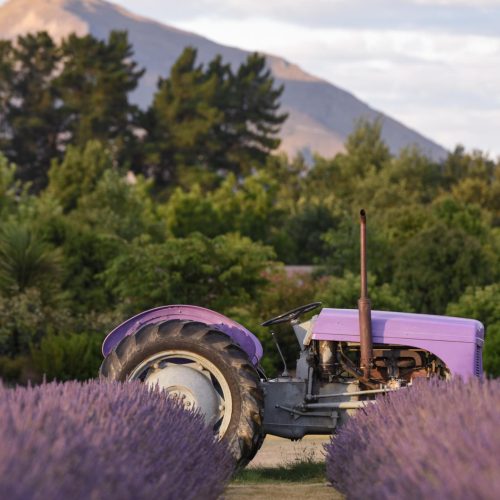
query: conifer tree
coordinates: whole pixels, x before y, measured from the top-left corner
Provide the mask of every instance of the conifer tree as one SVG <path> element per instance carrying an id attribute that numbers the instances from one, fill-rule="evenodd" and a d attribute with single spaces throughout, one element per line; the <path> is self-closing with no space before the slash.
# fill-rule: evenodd
<path id="1" fill-rule="evenodd" d="M 51 159 L 58 155 L 59 112 L 57 105 L 57 93 L 52 84 L 52 79 L 60 60 L 58 49 L 48 34 L 43 32 L 18 37 L 16 43 L 11 46 L 7 42 L 3 42 L 0 48 L 0 70 L 1 74 L 0 95 L 3 111 L 0 120 L 1 126 L 0 130 L 4 151 L 9 160 L 18 165 L 18 176 L 24 181 L 31 181 L 35 190 L 40 188 L 46 182 L 46 173 Z"/>
<path id="2" fill-rule="evenodd" d="M 253 54 L 234 72 L 229 64 L 224 64 L 220 56 L 215 57 L 206 67 L 196 63 L 197 50 L 187 47 L 174 65 L 168 78 L 160 79 L 158 89 L 145 121 L 145 128 L 148 132 L 147 143 L 147 173 L 152 173 L 160 184 L 171 183 L 178 179 L 180 170 L 192 169 L 219 172 L 233 172 L 239 175 L 250 172 L 253 167 L 263 167 L 269 154 L 278 147 L 280 142 L 277 135 L 287 115 L 279 112 L 279 100 L 284 87 L 275 87 L 275 82 L 266 66 L 264 57 Z"/>
<path id="3" fill-rule="evenodd" d="M 134 139 L 133 128 L 137 120 L 138 109 L 128 101 L 129 93 L 135 90 L 144 71 L 137 68 L 137 63 L 132 60 L 133 52 L 126 33 L 113 31 L 106 42 L 97 39 L 90 35 L 79 37 L 73 34 L 63 41 L 61 48 L 63 69 L 55 84 L 61 96 L 64 119 L 63 128 L 66 142 L 78 146 L 83 146 L 90 140 L 97 140 L 110 143 L 120 160 L 130 152 Z"/>

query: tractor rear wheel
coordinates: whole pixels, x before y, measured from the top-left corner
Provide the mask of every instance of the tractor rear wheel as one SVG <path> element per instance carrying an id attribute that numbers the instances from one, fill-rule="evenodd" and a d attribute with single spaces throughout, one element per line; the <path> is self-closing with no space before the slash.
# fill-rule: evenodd
<path id="1" fill-rule="evenodd" d="M 139 380 L 152 386 L 158 386 L 175 397 L 182 398 L 184 405 L 189 409 L 198 408 L 203 413 L 206 423 L 218 437 L 227 443 L 238 467 L 243 467 L 252 459 L 260 447 L 264 437 L 262 428 L 263 396 L 259 375 L 245 352 L 225 334 L 203 323 L 191 321 L 172 320 L 145 326 L 133 335 L 125 337 L 101 365 L 100 374 L 106 378 L 119 381 Z"/>

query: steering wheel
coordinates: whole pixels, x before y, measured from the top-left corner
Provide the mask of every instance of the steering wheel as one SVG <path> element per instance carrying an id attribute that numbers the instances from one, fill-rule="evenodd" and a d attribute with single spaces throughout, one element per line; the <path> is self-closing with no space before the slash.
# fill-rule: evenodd
<path id="1" fill-rule="evenodd" d="M 260 325 L 265 327 L 277 324 L 288 322 L 293 320 L 304 314 L 313 310 L 321 306 L 323 304 L 320 302 L 314 302 L 309 304 L 298 307 L 280 315 L 266 321 Z"/>

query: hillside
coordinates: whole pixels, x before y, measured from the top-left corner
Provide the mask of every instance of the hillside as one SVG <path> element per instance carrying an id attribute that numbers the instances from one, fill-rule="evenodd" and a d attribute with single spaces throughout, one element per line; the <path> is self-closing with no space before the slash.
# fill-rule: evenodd
<path id="1" fill-rule="evenodd" d="M 29 32 L 45 30 L 58 40 L 74 31 L 80 35 L 89 33 L 104 39 L 112 29 L 127 30 L 135 51 L 135 56 L 139 63 L 147 69 L 141 85 L 134 95 L 135 101 L 144 107 L 148 104 L 155 89 L 158 77 L 166 75 L 183 48 L 189 45 L 198 48 L 200 61 L 206 62 L 219 53 L 230 63 L 238 66 L 246 57 L 248 52 L 232 47 L 221 45 L 196 34 L 180 30 L 134 14 L 114 4 L 101 0 L 9 0 L 0 9 L 0 37 L 11 38 Z M 344 141 L 358 119 L 381 117 L 383 122 L 383 136 L 394 153 L 406 146 L 415 144 L 433 158 L 442 158 L 447 152 L 440 146 L 399 122 L 367 105 L 348 92 L 305 72 L 296 65 L 274 55 L 268 55 L 268 62 L 277 81 L 286 85 L 282 100 L 283 108 L 291 114 L 282 131 L 282 149 L 293 156 L 298 150 L 309 156 L 313 151 L 325 156 L 331 156 L 342 150 Z"/>

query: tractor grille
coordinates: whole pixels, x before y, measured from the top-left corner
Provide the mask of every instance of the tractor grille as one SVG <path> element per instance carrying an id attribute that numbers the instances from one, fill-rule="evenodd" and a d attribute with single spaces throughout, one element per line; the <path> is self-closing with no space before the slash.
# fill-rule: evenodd
<path id="1" fill-rule="evenodd" d="M 475 375 L 479 377 L 482 375 L 482 347 L 478 346 L 476 346 L 475 359 L 475 365 L 474 367 Z"/>

